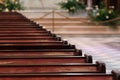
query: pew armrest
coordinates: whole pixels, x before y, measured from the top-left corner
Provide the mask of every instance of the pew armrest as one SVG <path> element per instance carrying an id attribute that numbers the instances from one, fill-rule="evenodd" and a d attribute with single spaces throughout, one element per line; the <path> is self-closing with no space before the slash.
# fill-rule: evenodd
<path id="1" fill-rule="evenodd" d="M 111 72 L 113 76 L 113 80 L 120 80 L 120 71 L 116 71 L 114 70 Z"/>
<path id="2" fill-rule="evenodd" d="M 97 68 L 98 72 L 102 73 L 106 73 L 106 67 L 105 63 L 97 61 L 96 60 Z"/>
<path id="3" fill-rule="evenodd" d="M 84 54 L 84 55 L 86 58 L 86 63 L 92 63 L 93 61 L 93 59 L 91 55 Z"/>

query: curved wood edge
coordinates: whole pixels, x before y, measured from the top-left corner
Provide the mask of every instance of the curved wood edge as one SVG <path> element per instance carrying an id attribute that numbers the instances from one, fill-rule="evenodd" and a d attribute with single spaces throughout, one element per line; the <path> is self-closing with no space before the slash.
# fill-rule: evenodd
<path id="1" fill-rule="evenodd" d="M 97 67 L 98 72 L 102 73 L 106 73 L 106 64 L 102 62 L 96 61 Z"/>
<path id="2" fill-rule="evenodd" d="M 120 71 L 112 70 L 112 72 L 111 72 L 113 76 L 113 80 L 120 80 Z"/>
<path id="3" fill-rule="evenodd" d="M 93 63 L 93 59 L 91 55 L 84 54 L 85 58 L 86 56 L 86 61 L 84 62 L 89 63 Z"/>
<path id="4" fill-rule="evenodd" d="M 0 77 L 45 77 L 43 76 L 48 77 L 53 77 L 51 76 L 58 77 L 65 77 L 70 76 L 68 77 L 73 76 L 79 76 L 77 77 L 82 76 L 92 76 L 90 77 L 95 76 L 104 76 L 102 77 L 106 76 L 104 77 L 108 76 L 112 77 L 112 75 L 111 74 L 97 73 L 78 73 L 74 72 L 76 73 L 66 72 L 58 72 L 50 73 L 52 72 L 48 72 L 46 73 L 14 73 L 10 74 L 8 73 L 4 73 L 0 74 Z M 88 79 L 87 78 L 87 80 L 88 80 Z"/>
<path id="5" fill-rule="evenodd" d="M 97 65 L 98 64 L 85 63 L 59 63 L 61 64 L 53 63 L 49 63 L 35 64 L 19 64 L 15 63 L 14 65 L 14 63 L 12 64 L 8 62 L 1 62 L 0 65 L 0 67 L 50 67 L 50 66 L 54 67 L 67 66 L 92 66 L 96 67 Z M 81 72 L 82 72 L 82 71 L 81 70 Z M 84 73 L 84 72 L 83 71 L 83 73 Z M 89 72 L 88 71 L 88 73 L 89 73 Z M 93 73 L 94 73 L 94 72 L 93 71 Z M 98 73 L 98 72 L 97 71 L 97 73 Z"/>
<path id="6" fill-rule="evenodd" d="M 76 49 L 74 55 L 77 56 L 82 56 L 82 50 L 80 50 Z"/>

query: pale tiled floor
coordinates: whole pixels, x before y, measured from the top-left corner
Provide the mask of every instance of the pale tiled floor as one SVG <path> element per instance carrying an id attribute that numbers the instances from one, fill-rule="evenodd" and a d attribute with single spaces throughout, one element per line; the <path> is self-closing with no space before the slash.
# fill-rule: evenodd
<path id="1" fill-rule="evenodd" d="M 115 45 L 119 47 L 119 50 L 118 47 L 117 49 L 107 45 L 104 43 L 115 42 L 120 42 L 120 37 L 118 36 L 110 36 L 112 37 L 108 36 L 110 37 L 104 36 L 105 37 L 99 36 L 95 37 L 93 36 L 89 37 L 88 35 L 88 37 L 82 36 L 63 36 L 63 39 L 68 41 L 70 42 L 68 43 L 75 44 L 78 49 L 82 49 L 84 54 L 89 54 L 93 56 L 94 62 L 95 63 L 97 61 L 101 61 L 105 63 L 106 63 L 107 71 L 107 73 L 111 73 L 111 70 L 120 70 L 120 49 L 119 51 L 120 48 L 120 43 L 119 46 L 117 45 L 119 44 Z"/>

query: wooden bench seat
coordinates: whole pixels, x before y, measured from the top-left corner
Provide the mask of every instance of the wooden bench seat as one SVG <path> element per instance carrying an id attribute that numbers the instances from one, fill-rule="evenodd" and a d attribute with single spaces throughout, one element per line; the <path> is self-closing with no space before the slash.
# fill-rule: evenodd
<path id="1" fill-rule="evenodd" d="M 52 36 L 52 34 L 48 32 L 39 32 L 35 33 L 34 32 L 32 33 L 25 32 L 25 33 L 20 32 L 22 33 L 18 32 L 20 33 L 16 32 L 18 33 L 11 32 L 7 33 L 6 31 L 6 33 L 0 32 L 0 36 L 4 35 L 2 36 L 11 35 L 11 37 L 16 35 L 19 36 L 23 36 L 23 35 L 27 36 L 32 35 L 30 36 L 34 35 L 32 36 L 38 36 L 36 35 L 41 36 Z"/>
<path id="2" fill-rule="evenodd" d="M 28 40 L 32 40 L 45 41 L 59 41 L 57 39 L 59 38 L 47 37 L 2 37 L 1 39 L 0 37 L 1 42 L 4 41 L 8 41 L 6 40 L 13 41 L 21 41 Z"/>
<path id="3" fill-rule="evenodd" d="M 75 46 L 70 44 L 66 41 L 62 40 L 61 37 L 56 36 L 58 35 L 53 34 L 29 19 L 28 19 L 22 15 L 16 12 L 2 12 L 4 13 L 0 13 L 0 80 L 120 80 L 120 73 L 113 71 L 112 70 L 112 74 L 105 74 L 106 71 L 106 67 L 104 63 L 96 62 L 96 64 L 92 64 L 92 56 L 90 55 L 86 55 L 82 56 L 82 52 L 81 50 L 77 50 Z"/>
<path id="4" fill-rule="evenodd" d="M 42 39 L 47 38 L 54 38 L 51 36 L 34 36 L 30 35 L 32 36 L 7 36 L 9 37 L 5 36 L 1 36 L 0 35 L 1 39 L 6 38 L 42 38 L 40 39 L 44 38 Z"/>
<path id="5" fill-rule="evenodd" d="M 78 54 L 76 52 L 68 51 L 62 51 L 64 52 L 60 51 L 53 51 L 55 52 L 49 51 L 51 52 L 45 51 L 47 52 L 43 51 L 45 52 L 35 51 L 21 51 L 17 52 L 19 51 L 13 51 L 7 52 L 3 51 L 5 52 L 0 52 L 0 56 L 34 56 L 47 55 L 58 55 L 56 56 L 60 55 L 59 56 L 63 55 L 66 56 L 71 55 L 75 55 L 75 53 Z"/>
<path id="6" fill-rule="evenodd" d="M 0 15 L 0 19 L 3 19 L 1 18 L 6 19 L 26 19 L 26 17 L 18 15 L 5 15 L 7 16 L 3 15 Z"/>
<path id="7" fill-rule="evenodd" d="M 51 36 L 51 34 L 47 33 L 0 33 L 0 36 L 3 36 L 1 35 L 6 36 L 12 36 L 10 37 L 15 36 L 25 36 L 23 35 L 28 36 L 33 36 L 31 35 L 36 36 L 36 35 L 41 36 Z"/>
<path id="8" fill-rule="evenodd" d="M 8 16 L 8 19 L 13 19 L 11 18 L 15 19 L 13 18 L 24 19 L 29 19 L 27 18 L 23 15 L 22 14 L 20 15 L 10 15 L 6 14 L 4 15 L 0 15 L 1 18 L 7 18 Z"/>
<path id="9" fill-rule="evenodd" d="M 34 25 L 32 24 L 36 25 L 35 22 L 31 21 L 32 20 L 20 19 L 0 19 L 1 20 L 2 20 L 0 23 L 2 24 L 0 25 L 9 24 L 11 25 L 14 24 L 12 25 L 17 24 L 29 24 Z M 16 20 L 16 21 L 15 22 L 15 20 Z"/>
<path id="10" fill-rule="evenodd" d="M 27 18 L 22 15 L 18 15 L 8 14 L 0 14 L 0 17 L 3 18 L 7 18 L 8 16 L 8 20 L 9 19 L 15 18 L 22 19 L 20 18 L 25 19 Z M 3 12 L 2 11 L 2 13 L 3 13 Z"/>
<path id="11" fill-rule="evenodd" d="M 11 24 L 9 25 L 16 24 L 24 24 L 22 25 L 27 24 L 33 24 L 33 22 L 31 21 L 23 21 L 15 22 L 5 21 L 1 21 L 0 23 L 1 25 L 4 24 L 2 25 L 7 24 Z"/>
<path id="12" fill-rule="evenodd" d="M 17 79 L 24 80 L 49 80 L 47 79 L 52 80 L 119 80 L 120 76 L 120 74 L 114 73 L 110 74 L 100 73 L 91 73 L 93 74 L 89 73 L 40 73 L 42 74 L 38 73 L 33 73 L 19 74 L 14 73 L 12 74 L 0 74 L 0 79 L 3 80 L 19 80 Z"/>
<path id="13" fill-rule="evenodd" d="M 31 56 L 27 55 L 29 56 L 0 56 L 0 63 L 2 64 L 6 63 L 4 64 L 8 63 L 7 64 L 9 63 L 12 64 L 41 64 L 48 63 L 52 64 L 67 63 L 92 63 L 92 57 L 90 56 L 56 56 L 58 55 L 54 56 L 56 55 L 51 56 L 53 55 L 48 56 L 50 55 L 44 56 L 37 56 L 29 55 Z"/>
<path id="14" fill-rule="evenodd" d="M 31 32 L 37 31 L 36 32 L 48 32 L 47 30 L 41 27 L 40 25 L 39 27 L 37 25 L 33 27 L 31 24 L 31 27 L 27 27 L 26 25 L 11 25 L 12 27 L 9 28 L 8 25 L 4 25 L 4 28 L 3 25 L 0 25 L 0 29 L 2 29 L 1 32 L 3 32 L 6 29 L 9 29 L 8 31 L 5 32 L 8 32 L 9 31 L 10 33 L 11 31 L 9 31 L 9 30 L 12 30 L 13 29 L 14 30 L 15 29 L 19 30 L 19 29 L 27 29 L 28 31 L 27 32 L 30 32 L 31 29 L 33 29 Z M 23 32 L 23 31 L 18 31 L 18 32 Z M 23 27 L 20 27 L 20 26 L 23 26 Z M 17 32 L 17 31 L 14 31 L 14 32 Z M 13 28 L 16 27 L 16 28 Z M 2 30 L 4 30 L 2 31 Z M 33 30 L 34 30 L 34 31 Z"/>
<path id="15" fill-rule="evenodd" d="M 65 44 L 65 42 L 63 41 L 51 41 L 37 40 L 11 40 L 7 39 L 9 40 L 0 40 L 0 44 L 21 44 L 19 43 L 24 44 L 22 43 L 29 44 L 35 44 L 33 43 L 38 44 Z M 67 42 L 66 41 L 66 43 L 67 43 Z"/>
<path id="16" fill-rule="evenodd" d="M 48 40 L 50 41 L 38 40 L 0 40 L 0 44 L 1 46 L 4 45 L 34 45 L 32 46 L 37 45 L 35 46 L 40 45 L 60 45 L 58 46 L 65 45 L 66 44 L 67 46 L 67 42 L 59 41 L 52 41 Z"/>
<path id="17" fill-rule="evenodd" d="M 50 72 L 48 73 L 52 72 L 50 73 L 59 72 L 71 72 L 86 73 L 99 73 L 97 72 L 101 73 L 105 73 L 106 69 L 105 65 L 104 64 L 104 63 L 95 64 L 89 63 L 67 63 L 53 64 L 45 64 L 47 63 L 41 64 L 26 64 L 28 65 L 24 64 L 11 64 L 7 63 L 9 64 L 0 64 L 0 74 L 3 73 L 34 73 L 32 72 L 37 73 Z"/>
<path id="18" fill-rule="evenodd" d="M 0 34 L 51 34 L 52 36 L 52 33 L 48 31 L 0 31 Z"/>
<path id="19" fill-rule="evenodd" d="M 19 19 L 11 19 L 5 18 L 7 19 L 1 18 L 0 17 L 0 21 L 4 22 L 8 21 L 6 22 L 10 21 L 8 22 L 15 22 L 16 21 L 17 22 L 22 21 L 26 21 L 26 22 L 31 20 L 21 19 L 23 18 Z"/>
<path id="20" fill-rule="evenodd" d="M 19 24 L 23 23 L 24 25 L 24 23 L 29 24 L 33 24 L 33 21 L 26 20 L 28 21 L 23 21 L 15 22 L 5 21 L 1 21 L 0 24 L 7 24 L 5 23 L 14 24 L 18 24 L 19 22 Z M 9 20 L 8 18 L 7 20 Z"/>
<path id="21" fill-rule="evenodd" d="M 0 31 L 0 34 L 7 33 L 52 33 L 48 31 L 42 31 L 38 30 L 40 31 Z"/>
<path id="22" fill-rule="evenodd" d="M 3 51 L 0 50 L 0 56 L 37 56 L 48 55 L 46 56 L 50 55 L 51 57 L 51 55 L 58 56 L 64 56 L 62 55 L 67 56 L 71 56 L 69 55 L 73 56 L 71 55 L 78 56 L 82 56 L 82 51 L 81 50 L 69 49 L 60 49 L 62 50 L 57 49 L 51 50 L 52 49 L 47 50 L 43 50 L 43 49 L 36 50 L 32 49 L 33 50 L 3 50 L 5 51 L 1 50 Z"/>
<path id="23" fill-rule="evenodd" d="M 17 12 L 2 12 L 1 11 L 0 16 L 23 16 L 23 15 Z"/>
<path id="24" fill-rule="evenodd" d="M 25 31 L 37 31 L 36 27 L 35 29 L 0 29 L 0 31 L 22 31 L 20 30 Z"/>
<path id="25" fill-rule="evenodd" d="M 46 34 L 51 35 L 53 35 L 51 33 L 47 32 L 42 32 L 44 31 L 38 32 L 33 32 L 35 31 L 27 32 L 12 32 L 8 31 L 10 32 L 7 31 L 5 32 L 0 32 L 1 35 L 14 35 L 14 34 L 18 35 L 22 34 L 20 35 L 26 34 L 31 35 L 29 34 L 37 35 L 41 34 L 39 35 L 46 35 L 44 34 L 48 35 Z"/>
<path id="26" fill-rule="evenodd" d="M 57 38 L 52 35 L 0 35 L 1 38 L 8 37 L 14 38 L 12 37 L 17 38 L 19 37 L 24 38 L 30 37 L 33 38 L 52 38 L 50 37 Z"/>
<path id="27" fill-rule="evenodd" d="M 25 31 L 31 31 L 36 30 L 36 31 L 40 29 L 32 28 L 6 28 L 8 29 L 4 28 L 1 28 L 0 31 L 13 31 L 11 30 L 16 31 L 25 30 L 23 31 L 27 30 Z"/>
<path id="28" fill-rule="evenodd" d="M 6 22 L 4 21 L 2 22 L 0 22 L 0 27 L 5 27 L 3 26 L 8 27 L 21 27 L 19 26 L 24 27 L 32 27 L 39 26 L 40 28 L 39 24 L 36 24 L 32 22 L 28 21 L 24 22 L 26 21 L 17 21 L 15 22 L 17 23 L 13 23 L 16 21 L 11 21 L 12 22 L 8 21 Z"/>
<path id="29" fill-rule="evenodd" d="M 25 25 L 6 25 L 4 26 L 4 23 L 3 26 L 2 25 L 0 25 L 0 28 L 41 28 L 41 27 L 38 27 L 34 25 L 30 25 L 28 26 L 26 24 Z M 21 23 L 21 24 L 23 24 Z M 1 23 L 0 23 L 1 24 Z M 9 24 L 9 23 L 8 24 Z"/>
<path id="30" fill-rule="evenodd" d="M 18 50 L 32 49 L 75 49 L 75 46 L 73 45 L 63 45 L 59 44 L 61 45 L 53 44 L 48 45 L 50 44 L 41 44 L 43 45 L 39 44 L 1 44 L 0 46 L 0 50 L 11 50 L 9 49 L 13 50 L 20 49 Z"/>
<path id="31" fill-rule="evenodd" d="M 44 46 L 42 47 L 47 46 L 51 46 L 49 47 L 55 46 L 59 46 L 60 47 L 66 45 L 62 42 L 0 42 L 0 46 L 1 44 L 0 48 L 2 45 L 4 48 L 4 45 L 8 45 L 12 47 L 13 46 L 39 46 L 41 47 Z"/>
<path id="32" fill-rule="evenodd" d="M 23 16 L 23 15 L 17 12 L 2 12 L 1 11 L 0 16 Z"/>
<path id="33" fill-rule="evenodd" d="M 11 25 L 7 26 L 9 25 L 3 26 L 1 24 L 0 29 L 6 29 L 4 28 L 11 29 L 36 29 L 37 27 L 38 31 L 40 28 L 42 31 L 41 27 L 40 27 L 33 25 L 27 26 L 26 24 L 24 25 Z M 21 28 L 21 26 L 22 26 L 22 27 Z"/>

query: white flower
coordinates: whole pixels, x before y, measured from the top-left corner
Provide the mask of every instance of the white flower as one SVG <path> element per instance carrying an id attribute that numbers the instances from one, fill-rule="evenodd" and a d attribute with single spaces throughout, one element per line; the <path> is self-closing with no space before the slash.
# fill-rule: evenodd
<path id="1" fill-rule="evenodd" d="M 97 4 L 95 7 L 96 10 L 99 10 L 99 8 Z"/>
<path id="2" fill-rule="evenodd" d="M 6 7 L 5 12 L 8 12 L 10 10 L 7 8 Z"/>
<path id="3" fill-rule="evenodd" d="M 8 4 L 7 3 L 3 5 L 5 5 L 7 8 Z"/>
<path id="4" fill-rule="evenodd" d="M 96 13 L 96 16 L 99 16 L 100 14 L 101 13 Z"/>
<path id="5" fill-rule="evenodd" d="M 99 8 L 96 8 L 96 10 L 99 10 Z"/>
<path id="6" fill-rule="evenodd" d="M 110 6 L 108 7 L 114 9 L 116 7 L 114 6 Z"/>
<path id="7" fill-rule="evenodd" d="M 79 0 L 76 0 L 76 2 L 79 2 Z"/>
<path id="8" fill-rule="evenodd" d="M 68 12 L 69 12 L 69 10 L 65 10 Z"/>
<path id="9" fill-rule="evenodd" d="M 109 10 L 108 13 L 111 14 L 112 12 L 112 10 Z"/>
<path id="10" fill-rule="evenodd" d="M 98 5 L 96 5 L 95 8 L 98 8 Z"/>
<path id="11" fill-rule="evenodd" d="M 116 7 L 112 6 L 110 7 L 113 9 Z"/>
<path id="12" fill-rule="evenodd" d="M 76 9 L 76 8 L 74 6 L 69 9 L 74 10 Z"/>
<path id="13" fill-rule="evenodd" d="M 12 10 L 12 12 L 15 12 L 15 10 Z"/>
<path id="14" fill-rule="evenodd" d="M 18 4 L 17 0 L 15 3 L 16 4 Z"/>
<path id="15" fill-rule="evenodd" d="M 64 3 L 67 3 L 69 1 L 65 0 Z"/>
<path id="16" fill-rule="evenodd" d="M 109 19 L 109 16 L 107 14 L 106 19 Z"/>

